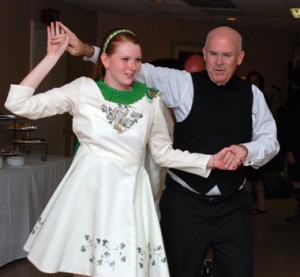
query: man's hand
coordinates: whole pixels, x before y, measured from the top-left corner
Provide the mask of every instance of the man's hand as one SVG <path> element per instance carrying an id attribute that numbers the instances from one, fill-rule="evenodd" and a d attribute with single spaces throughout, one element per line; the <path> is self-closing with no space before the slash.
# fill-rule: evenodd
<path id="1" fill-rule="evenodd" d="M 60 28 L 66 32 L 68 34 L 69 38 L 69 43 L 67 49 L 67 50 L 71 55 L 76 56 L 81 56 L 92 57 L 94 53 L 94 49 L 91 45 L 84 43 L 68 28 L 60 22 L 59 23 Z"/>
<path id="2" fill-rule="evenodd" d="M 246 158 L 248 154 L 248 149 L 243 145 L 231 145 L 230 147 L 231 151 L 226 153 L 224 160 L 225 165 L 230 168 L 235 165 L 240 166 L 241 164 Z"/>
<path id="3" fill-rule="evenodd" d="M 207 166 L 213 168 L 215 168 L 223 170 L 236 170 L 242 163 L 246 158 L 248 153 L 248 151 L 246 147 L 242 145 L 233 145 L 223 149 L 211 157 L 209 161 Z"/>
<path id="4" fill-rule="evenodd" d="M 233 162 L 229 163 L 225 163 L 225 157 L 228 156 L 230 157 L 234 154 L 231 152 L 231 148 L 228 147 L 223 149 L 211 157 L 207 165 L 207 166 L 211 168 L 215 168 L 225 170 L 235 170 L 240 165 Z"/>

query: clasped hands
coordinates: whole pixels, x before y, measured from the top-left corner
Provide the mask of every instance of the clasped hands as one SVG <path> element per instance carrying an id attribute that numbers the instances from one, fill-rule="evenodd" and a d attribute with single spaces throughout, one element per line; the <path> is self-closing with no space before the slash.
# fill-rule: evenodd
<path id="1" fill-rule="evenodd" d="M 215 168 L 225 170 L 236 170 L 243 162 L 246 158 L 248 154 L 248 152 L 247 148 L 243 145 L 232 145 L 229 147 L 227 147 L 223 149 L 217 153 L 211 156 L 207 165 L 207 167 L 211 168 Z"/>

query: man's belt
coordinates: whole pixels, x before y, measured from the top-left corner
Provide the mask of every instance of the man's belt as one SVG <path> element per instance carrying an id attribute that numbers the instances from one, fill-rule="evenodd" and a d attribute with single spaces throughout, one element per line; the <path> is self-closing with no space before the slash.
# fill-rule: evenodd
<path id="1" fill-rule="evenodd" d="M 179 184 L 174 180 L 170 177 L 170 180 L 168 180 L 167 186 L 170 187 L 179 192 L 181 192 L 191 196 L 196 197 L 207 202 L 211 204 L 220 202 L 224 200 L 225 198 L 224 196 L 220 195 L 206 195 L 198 193 L 196 193 L 186 188 Z"/>

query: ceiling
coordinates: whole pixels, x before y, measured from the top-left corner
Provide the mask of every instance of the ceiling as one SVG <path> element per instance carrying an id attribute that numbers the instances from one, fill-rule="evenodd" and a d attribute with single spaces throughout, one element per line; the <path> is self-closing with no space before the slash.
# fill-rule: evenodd
<path id="1" fill-rule="evenodd" d="M 85 8 L 88 10 L 94 10 L 100 13 L 124 15 L 130 15 L 146 17 L 152 17 L 172 19 L 183 21 L 194 21 L 207 23 L 217 25 L 225 25 L 243 27 L 248 27 L 275 30 L 300 31 L 300 19 L 293 19 L 288 8 L 296 7 L 300 8 L 300 0 L 163 0 L 164 4 L 156 4 L 149 0 L 62 0 Z M 227 21 L 226 17 L 236 17 L 238 21 Z"/>

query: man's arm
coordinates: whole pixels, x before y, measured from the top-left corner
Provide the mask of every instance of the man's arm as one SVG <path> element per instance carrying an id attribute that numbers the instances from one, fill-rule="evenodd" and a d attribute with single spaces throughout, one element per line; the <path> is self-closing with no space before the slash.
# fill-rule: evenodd
<path id="1" fill-rule="evenodd" d="M 269 109 L 262 92 L 254 86 L 252 86 L 253 97 L 252 118 L 252 142 L 242 143 L 248 150 L 248 154 L 246 159 L 243 164 L 247 166 L 253 166 L 255 169 L 265 164 L 271 160 L 279 151 L 280 147 L 277 138 L 277 129 L 275 121 Z"/>
<path id="2" fill-rule="evenodd" d="M 60 22 L 59 24 L 62 29 L 69 35 L 69 42 L 67 50 L 71 55 L 76 56 L 84 56 L 84 59 L 92 61 L 93 63 L 97 63 L 99 57 L 100 49 L 91 45 L 87 43 L 82 42 L 72 31 Z"/>
<path id="3" fill-rule="evenodd" d="M 194 92 L 193 88 L 193 84 L 191 76 L 188 72 L 179 70 L 161 67 L 156 67 L 147 63 L 142 65 L 142 67 L 135 80 L 141 83 L 145 83 L 149 87 L 154 87 L 158 89 L 161 93 L 162 98 L 165 105 L 173 110 L 177 122 L 183 121 L 189 113 L 192 105 Z"/>

